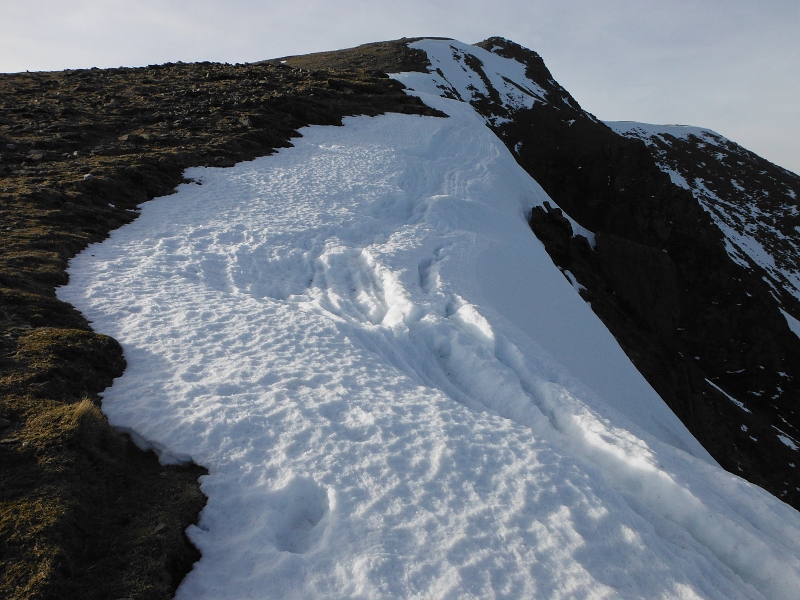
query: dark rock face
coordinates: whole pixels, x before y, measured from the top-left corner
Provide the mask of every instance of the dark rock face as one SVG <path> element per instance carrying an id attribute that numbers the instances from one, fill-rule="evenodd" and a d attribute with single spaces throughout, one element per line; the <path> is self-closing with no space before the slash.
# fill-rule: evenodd
<path id="1" fill-rule="evenodd" d="M 548 101 L 515 113 L 512 121 L 494 128 L 521 165 L 572 218 L 596 235 L 596 247 L 591 249 L 586 239 L 574 235 L 557 210 L 534 209 L 530 223 L 558 266 L 571 272 L 586 289 L 582 294 L 654 388 L 723 467 L 767 489 L 795 507 L 800 507 L 800 475 L 795 467 L 800 455 L 778 435 L 800 440 L 800 415 L 795 411 L 800 394 L 800 341 L 790 330 L 769 287 L 756 272 L 731 259 L 722 232 L 691 192 L 675 185 L 657 165 L 648 147 L 638 140 L 621 137 L 581 109 L 552 78 L 538 55 L 497 37 L 477 45 L 528 65 L 527 75 L 548 91 Z"/>
<path id="2" fill-rule="evenodd" d="M 596 237 L 596 252 L 598 256 L 600 270 L 613 289 L 620 303 L 626 306 L 632 314 L 659 337 L 668 338 L 673 336 L 679 321 L 679 281 L 677 267 L 668 254 L 650 246 L 639 244 L 611 234 L 598 233 Z"/>
<path id="3" fill-rule="evenodd" d="M 689 190 L 725 234 L 727 251 L 730 257 L 767 282 L 784 311 L 800 320 L 800 189 L 800 177 L 765 160 L 710 130 L 678 126 L 653 126 L 623 122 L 608 124 L 617 132 L 631 139 L 640 139 L 645 143 L 652 157 L 662 170 L 673 174 L 677 184 Z"/>

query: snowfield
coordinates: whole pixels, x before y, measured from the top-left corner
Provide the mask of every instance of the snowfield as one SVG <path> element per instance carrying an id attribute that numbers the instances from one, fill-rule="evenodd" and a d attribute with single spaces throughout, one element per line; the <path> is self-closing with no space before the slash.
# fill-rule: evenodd
<path id="1" fill-rule="evenodd" d="M 97 330 L 121 341 L 129 368 L 104 394 L 103 408 L 111 422 L 169 461 L 194 460 L 210 469 L 201 486 L 209 501 L 189 535 L 203 555 L 177 592 L 179 598 L 800 598 L 800 519 L 795 511 L 764 491 L 720 469 L 652 390 L 546 253 L 525 222 L 531 207 L 549 199 L 468 104 L 418 92 L 450 118 L 395 115 L 349 118 L 343 127 L 308 127 L 288 150 L 227 169 L 192 168 L 176 194 L 143 204 L 140 217 L 72 260 L 69 283 L 58 296 L 80 308 Z"/>

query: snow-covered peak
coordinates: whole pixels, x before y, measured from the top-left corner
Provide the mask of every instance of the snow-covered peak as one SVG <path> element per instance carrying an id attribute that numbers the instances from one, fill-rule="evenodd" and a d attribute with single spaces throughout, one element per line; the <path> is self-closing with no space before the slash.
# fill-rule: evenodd
<path id="1" fill-rule="evenodd" d="M 504 57 L 479 47 L 452 40 L 423 39 L 408 46 L 425 51 L 431 64 L 429 74 L 412 72 L 395 75 L 409 90 L 418 93 L 437 95 L 470 103 L 477 108 L 492 125 L 498 125 L 508 120 L 509 115 L 518 110 L 531 107 L 534 103 L 546 101 L 547 92 L 526 75 L 526 66 L 517 60 Z"/>

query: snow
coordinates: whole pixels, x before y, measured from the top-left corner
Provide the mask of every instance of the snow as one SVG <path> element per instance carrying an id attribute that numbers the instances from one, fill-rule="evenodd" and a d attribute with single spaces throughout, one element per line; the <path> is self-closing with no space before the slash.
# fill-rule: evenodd
<path id="1" fill-rule="evenodd" d="M 427 54 L 431 65 L 429 74 L 412 72 L 393 75 L 412 92 L 438 96 L 442 94 L 467 102 L 473 102 L 492 97 L 492 92 L 497 94 L 496 102 L 506 111 L 514 111 L 530 107 L 537 102 L 544 102 L 547 94 L 541 87 L 525 75 L 525 66 L 513 59 L 505 58 L 483 49 L 453 40 L 434 40 L 426 39 L 410 44 L 409 48 L 424 50 Z M 508 120 L 504 114 L 487 117 L 490 124 L 497 125 Z M 477 63 L 480 73 L 475 67 Z"/>
<path id="2" fill-rule="evenodd" d="M 715 389 L 722 394 L 734 404 L 745 412 L 750 413 L 752 412 L 744 405 L 744 403 L 734 398 L 715 384 L 709 379 L 705 378 L 705 381 Z"/>
<path id="3" fill-rule="evenodd" d="M 736 179 L 728 179 L 736 192 L 733 197 L 722 198 L 708 187 L 703 179 L 696 177 L 690 183 L 678 169 L 685 166 L 669 160 L 663 148 L 653 142 L 656 138 L 668 146 L 671 142 L 664 135 L 685 140 L 694 137 L 698 148 L 706 147 L 725 148 L 728 152 L 737 145 L 710 129 L 678 125 L 658 125 L 635 122 L 622 121 L 604 123 L 620 135 L 641 140 L 653 150 L 659 169 L 668 174 L 674 184 L 691 191 L 725 236 L 726 249 L 731 259 L 738 264 L 749 268 L 748 259 L 763 269 L 789 293 L 800 299 L 800 276 L 794 258 L 796 254 L 787 245 L 797 249 L 795 243 L 776 227 L 774 217 L 780 217 L 780 212 L 771 215 L 772 210 L 762 211 L 758 205 L 758 201 L 769 196 L 767 190 L 747 189 Z M 712 155 L 715 161 L 723 162 L 727 154 L 717 152 Z M 773 255 L 758 239 L 764 240 L 778 253 Z M 784 205 L 783 209 L 793 213 L 794 206 Z M 787 189 L 787 196 L 793 199 L 791 191 Z"/>
<path id="4" fill-rule="evenodd" d="M 636 137 L 644 141 L 649 144 L 652 137 L 657 136 L 669 135 L 678 139 L 688 139 L 691 135 L 701 140 L 714 140 L 722 138 L 719 134 L 709 129 L 699 127 L 673 124 L 663 125 L 653 124 L 631 121 L 604 121 L 602 122 L 617 133 L 626 137 Z"/>
<path id="5" fill-rule="evenodd" d="M 783 431 L 773 425 L 772 427 L 779 432 L 777 436 L 781 442 L 794 451 L 799 451 L 800 447 L 794 439 Z"/>
<path id="6" fill-rule="evenodd" d="M 672 183 L 676 185 L 685 189 L 690 190 L 691 188 L 685 178 L 679 173 L 673 169 L 668 169 L 664 168 L 663 170 L 668 174 Z"/>
<path id="7" fill-rule="evenodd" d="M 449 118 L 390 115 L 346 119 L 343 127 L 306 127 L 290 149 L 227 169 L 191 168 L 176 194 L 143 204 L 138 218 L 70 261 L 70 283 L 57 294 L 122 344 L 129 367 L 104 394 L 103 408 L 111 421 L 168 461 L 193 460 L 209 469 L 201 484 L 209 502 L 188 534 L 203 555 L 177 591 L 177 598 L 800 598 L 800 520 L 796 512 L 764 491 L 720 469 L 648 385 L 533 235 L 525 219 L 532 206 L 550 201 L 468 104 L 418 92 L 427 103 L 447 113 Z"/>
<path id="8" fill-rule="evenodd" d="M 586 288 L 579 283 L 573 274 L 568 270 L 564 270 L 564 274 L 570 282 L 574 289 L 579 292 L 586 290 Z"/>
<path id="9" fill-rule="evenodd" d="M 781 311 L 787 322 L 791 331 L 800 338 L 800 322 L 795 318 L 782 309 Z"/>
<path id="10" fill-rule="evenodd" d="M 568 220 L 572 226 L 573 236 L 581 236 L 585 237 L 588 241 L 590 246 L 593 250 L 596 248 L 596 238 L 595 233 L 585 228 L 578 224 L 578 223 L 562 210 L 562 212 Z"/>

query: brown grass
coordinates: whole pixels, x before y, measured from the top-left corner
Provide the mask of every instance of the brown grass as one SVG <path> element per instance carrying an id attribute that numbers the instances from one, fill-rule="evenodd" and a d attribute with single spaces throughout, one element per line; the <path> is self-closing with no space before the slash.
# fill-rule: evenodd
<path id="1" fill-rule="evenodd" d="M 181 182 L 183 169 L 199 165 L 229 166 L 288 145 L 297 128 L 309 124 L 339 125 L 344 115 L 394 112 L 436 114 L 415 98 L 405 96 L 400 85 L 373 70 L 392 62 L 419 68 L 419 57 L 400 44 L 382 44 L 357 50 L 366 66 L 354 69 L 328 55 L 328 67 L 299 68 L 269 63 L 251 65 L 175 64 L 129 69 L 0 74 L 0 597 L 12 599 L 168 598 L 199 556 L 183 534 L 205 503 L 197 478 L 206 471 L 195 465 L 165 467 L 110 427 L 99 409 L 99 393 L 124 371 L 125 363 L 117 341 L 94 332 L 81 314 L 55 297 L 55 287 L 68 282 L 65 270 L 69 258 L 135 217 L 138 203 L 169 193 Z"/>

